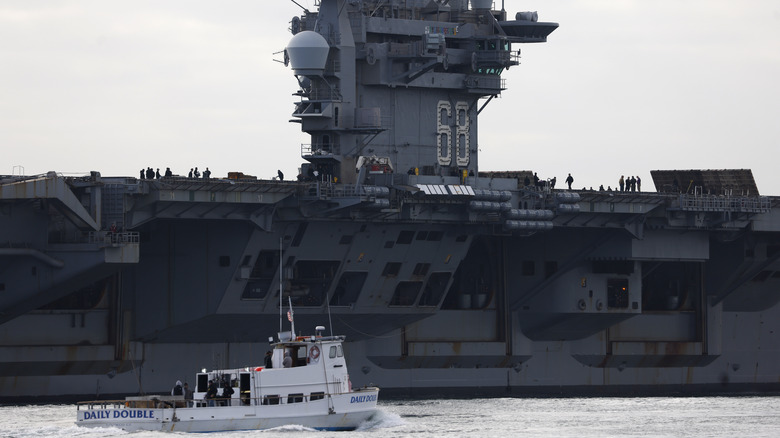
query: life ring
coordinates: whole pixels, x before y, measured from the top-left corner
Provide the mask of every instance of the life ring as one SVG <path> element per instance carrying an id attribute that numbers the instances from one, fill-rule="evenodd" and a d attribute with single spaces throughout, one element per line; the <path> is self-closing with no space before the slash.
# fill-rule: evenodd
<path id="1" fill-rule="evenodd" d="M 315 345 L 315 346 L 310 347 L 308 357 L 309 357 L 309 361 L 314 363 L 318 362 L 320 356 L 320 352 L 319 348 Z"/>

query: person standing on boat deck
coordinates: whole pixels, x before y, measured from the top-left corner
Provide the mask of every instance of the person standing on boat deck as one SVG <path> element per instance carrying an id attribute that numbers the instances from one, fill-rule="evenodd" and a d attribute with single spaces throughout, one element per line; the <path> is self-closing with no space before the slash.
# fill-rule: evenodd
<path id="1" fill-rule="evenodd" d="M 224 406 L 225 405 L 230 406 L 231 404 L 230 400 L 234 392 L 232 388 L 231 383 L 229 378 L 225 378 L 222 382 L 223 387 L 222 392 L 221 398 L 223 399 L 220 404 Z"/>
<path id="2" fill-rule="evenodd" d="M 187 407 L 192 407 L 193 393 L 193 392 L 189 387 L 188 383 L 185 382 L 183 386 L 184 393 L 184 397 L 186 404 Z"/>
<path id="3" fill-rule="evenodd" d="M 624 180 L 624 176 L 622 174 L 619 180 L 619 191 L 622 192 L 624 191 L 624 184 L 625 184 Z"/>
<path id="4" fill-rule="evenodd" d="M 174 396 L 184 395 L 182 383 L 180 380 L 177 380 L 175 385 L 171 391 L 171 395 Z"/>
<path id="5" fill-rule="evenodd" d="M 217 394 L 217 387 L 213 380 L 209 380 L 208 387 L 205 395 L 205 399 L 208 400 L 208 406 L 214 406 L 214 399 L 216 398 Z"/>
<path id="6" fill-rule="evenodd" d="M 568 189 L 571 190 L 571 186 L 574 181 L 573 177 L 572 176 L 570 172 L 568 175 L 568 176 L 565 181 L 568 185 Z"/>
<path id="7" fill-rule="evenodd" d="M 284 356 L 283 363 L 283 367 L 286 368 L 291 368 L 292 366 L 292 360 L 289 351 L 285 351 Z"/>
<path id="8" fill-rule="evenodd" d="M 268 350 L 265 356 L 265 367 L 269 369 L 272 368 L 273 368 L 272 357 L 272 352 Z"/>

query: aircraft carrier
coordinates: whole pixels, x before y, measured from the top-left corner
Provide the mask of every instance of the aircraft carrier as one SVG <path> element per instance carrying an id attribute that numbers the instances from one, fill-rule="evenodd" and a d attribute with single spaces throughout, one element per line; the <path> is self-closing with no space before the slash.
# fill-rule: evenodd
<path id="1" fill-rule="evenodd" d="M 750 170 L 653 170 L 654 191 L 581 191 L 534 181 L 534 171 L 490 172 L 478 170 L 478 114 L 505 90 L 505 71 L 519 65 L 520 44 L 545 42 L 558 24 L 540 21 L 536 12 L 510 12 L 479 0 L 322 0 L 290 21 L 291 38 L 281 58 L 298 81 L 291 118 L 312 139 L 299 147 L 303 164 L 296 179 L 259 180 L 235 171 L 226 177 L 108 177 L 98 173 L 68 178 L 53 171 L 43 175 L 0 176 L 0 389 L 1 401 L 99 397 L 168 391 L 177 378 L 184 381 L 202 368 L 233 368 L 260 364 L 289 296 L 294 306 L 297 327 L 331 326 L 334 333 L 347 335 L 352 385 L 378 384 L 387 394 L 628 394 L 672 392 L 770 392 L 780 388 L 780 220 L 775 211 L 780 198 L 760 196 Z"/>

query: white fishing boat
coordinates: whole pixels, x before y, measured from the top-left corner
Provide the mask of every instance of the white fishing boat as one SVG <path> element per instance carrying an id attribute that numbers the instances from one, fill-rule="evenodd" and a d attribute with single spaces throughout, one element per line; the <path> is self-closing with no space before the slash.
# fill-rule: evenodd
<path id="1" fill-rule="evenodd" d="M 342 345 L 344 336 L 322 336 L 325 327 L 317 326 L 315 336 L 293 336 L 294 330 L 280 333 L 278 342 L 272 343 L 271 367 L 263 366 L 205 371 L 197 374 L 193 395 L 138 396 L 112 401 L 94 401 L 82 402 L 77 405 L 77 425 L 92 427 L 115 427 L 130 431 L 145 430 L 188 432 L 205 432 L 264 429 L 287 425 L 297 425 L 322 430 L 353 430 L 375 413 L 379 390 L 376 386 L 352 390 Z"/>

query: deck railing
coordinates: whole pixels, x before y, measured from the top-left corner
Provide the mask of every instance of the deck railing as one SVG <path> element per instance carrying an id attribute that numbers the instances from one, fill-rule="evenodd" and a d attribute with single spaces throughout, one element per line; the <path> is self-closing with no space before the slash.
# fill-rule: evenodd
<path id="1" fill-rule="evenodd" d="M 140 236 L 138 232 L 122 232 L 100 231 L 93 231 L 88 233 L 88 243 L 92 243 L 112 245 L 139 243 L 140 239 Z"/>
<path id="2" fill-rule="evenodd" d="M 771 202 L 769 198 L 765 197 L 736 197 L 714 196 L 698 196 L 682 194 L 679 199 L 681 210 L 707 212 L 707 211 L 718 212 L 740 212 L 761 213 L 768 212 L 771 208 Z"/>
<path id="3" fill-rule="evenodd" d="M 166 396 L 152 397 L 135 400 L 98 400 L 78 402 L 77 409 L 104 409 L 108 410 L 115 409 L 162 409 L 185 408 L 220 407 L 243 406 L 271 406 L 314 402 L 326 399 L 329 396 L 346 394 L 339 392 L 327 394 L 323 392 L 309 394 L 297 393 L 282 395 L 268 395 L 261 397 L 251 398 L 242 393 L 238 397 L 207 399 L 185 399 L 181 396 Z M 375 392 L 375 388 L 359 388 L 349 394 L 360 394 L 366 392 Z"/>

